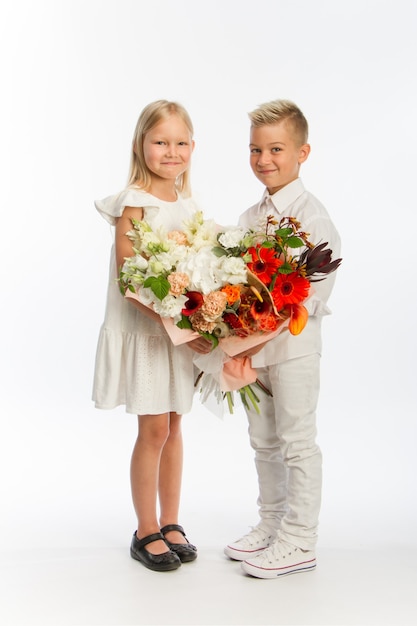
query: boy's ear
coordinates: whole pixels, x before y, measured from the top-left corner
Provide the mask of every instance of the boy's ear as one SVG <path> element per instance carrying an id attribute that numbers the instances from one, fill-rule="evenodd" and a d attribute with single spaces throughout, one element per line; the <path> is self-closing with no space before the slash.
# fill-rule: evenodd
<path id="1" fill-rule="evenodd" d="M 299 152 L 298 163 L 301 164 L 306 161 L 310 153 L 311 148 L 309 144 L 304 144 L 300 147 Z"/>

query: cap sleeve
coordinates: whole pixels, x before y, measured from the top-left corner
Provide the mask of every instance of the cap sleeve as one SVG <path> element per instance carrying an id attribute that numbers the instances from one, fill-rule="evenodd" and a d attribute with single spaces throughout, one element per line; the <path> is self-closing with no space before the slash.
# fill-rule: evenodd
<path id="1" fill-rule="evenodd" d="M 139 207 L 145 207 L 155 206 L 155 199 L 148 193 L 138 189 L 126 189 L 116 194 L 94 202 L 96 208 L 103 218 L 112 225 L 115 225 L 116 219 L 121 216 L 126 206 Z"/>

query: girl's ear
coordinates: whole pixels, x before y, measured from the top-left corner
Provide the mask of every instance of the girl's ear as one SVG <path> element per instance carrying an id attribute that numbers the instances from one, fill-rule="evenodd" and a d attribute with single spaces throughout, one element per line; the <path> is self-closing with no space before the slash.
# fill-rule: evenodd
<path id="1" fill-rule="evenodd" d="M 300 147 L 299 152 L 298 163 L 300 164 L 305 162 L 307 159 L 310 153 L 311 148 L 309 144 L 304 144 Z"/>

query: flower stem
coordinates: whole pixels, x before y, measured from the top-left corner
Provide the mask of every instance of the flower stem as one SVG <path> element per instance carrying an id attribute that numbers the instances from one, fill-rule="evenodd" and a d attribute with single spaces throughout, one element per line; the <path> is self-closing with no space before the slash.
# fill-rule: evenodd
<path id="1" fill-rule="evenodd" d="M 253 407 L 258 414 L 260 414 L 259 405 L 258 407 L 259 399 L 255 393 L 250 385 L 246 385 L 239 390 L 242 400 L 242 401 L 246 408 L 250 408 L 247 398 L 248 397 Z"/>
<path id="2" fill-rule="evenodd" d="M 234 408 L 233 396 L 232 392 L 228 391 L 230 392 L 225 392 L 225 394 L 227 401 L 230 414 L 233 414 L 234 412 L 233 408 Z"/>
<path id="3" fill-rule="evenodd" d="M 255 383 L 262 391 L 268 395 L 268 396 L 273 397 L 273 395 L 271 391 L 258 379 L 256 379 Z"/>

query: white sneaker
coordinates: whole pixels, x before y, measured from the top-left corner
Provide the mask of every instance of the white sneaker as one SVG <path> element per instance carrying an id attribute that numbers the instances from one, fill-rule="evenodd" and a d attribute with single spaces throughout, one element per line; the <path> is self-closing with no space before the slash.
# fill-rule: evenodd
<path id="1" fill-rule="evenodd" d="M 316 567 L 316 561 L 315 552 L 311 550 L 303 550 L 287 543 L 281 540 L 276 540 L 271 546 L 255 557 L 242 562 L 241 567 L 246 573 L 258 578 L 272 578 L 295 573 L 309 571 Z"/>
<path id="2" fill-rule="evenodd" d="M 224 549 L 225 555 L 234 560 L 242 561 L 248 558 L 254 557 L 260 554 L 269 546 L 270 546 L 276 537 L 276 531 L 258 526 L 253 528 L 250 532 L 231 544 L 228 544 Z"/>

